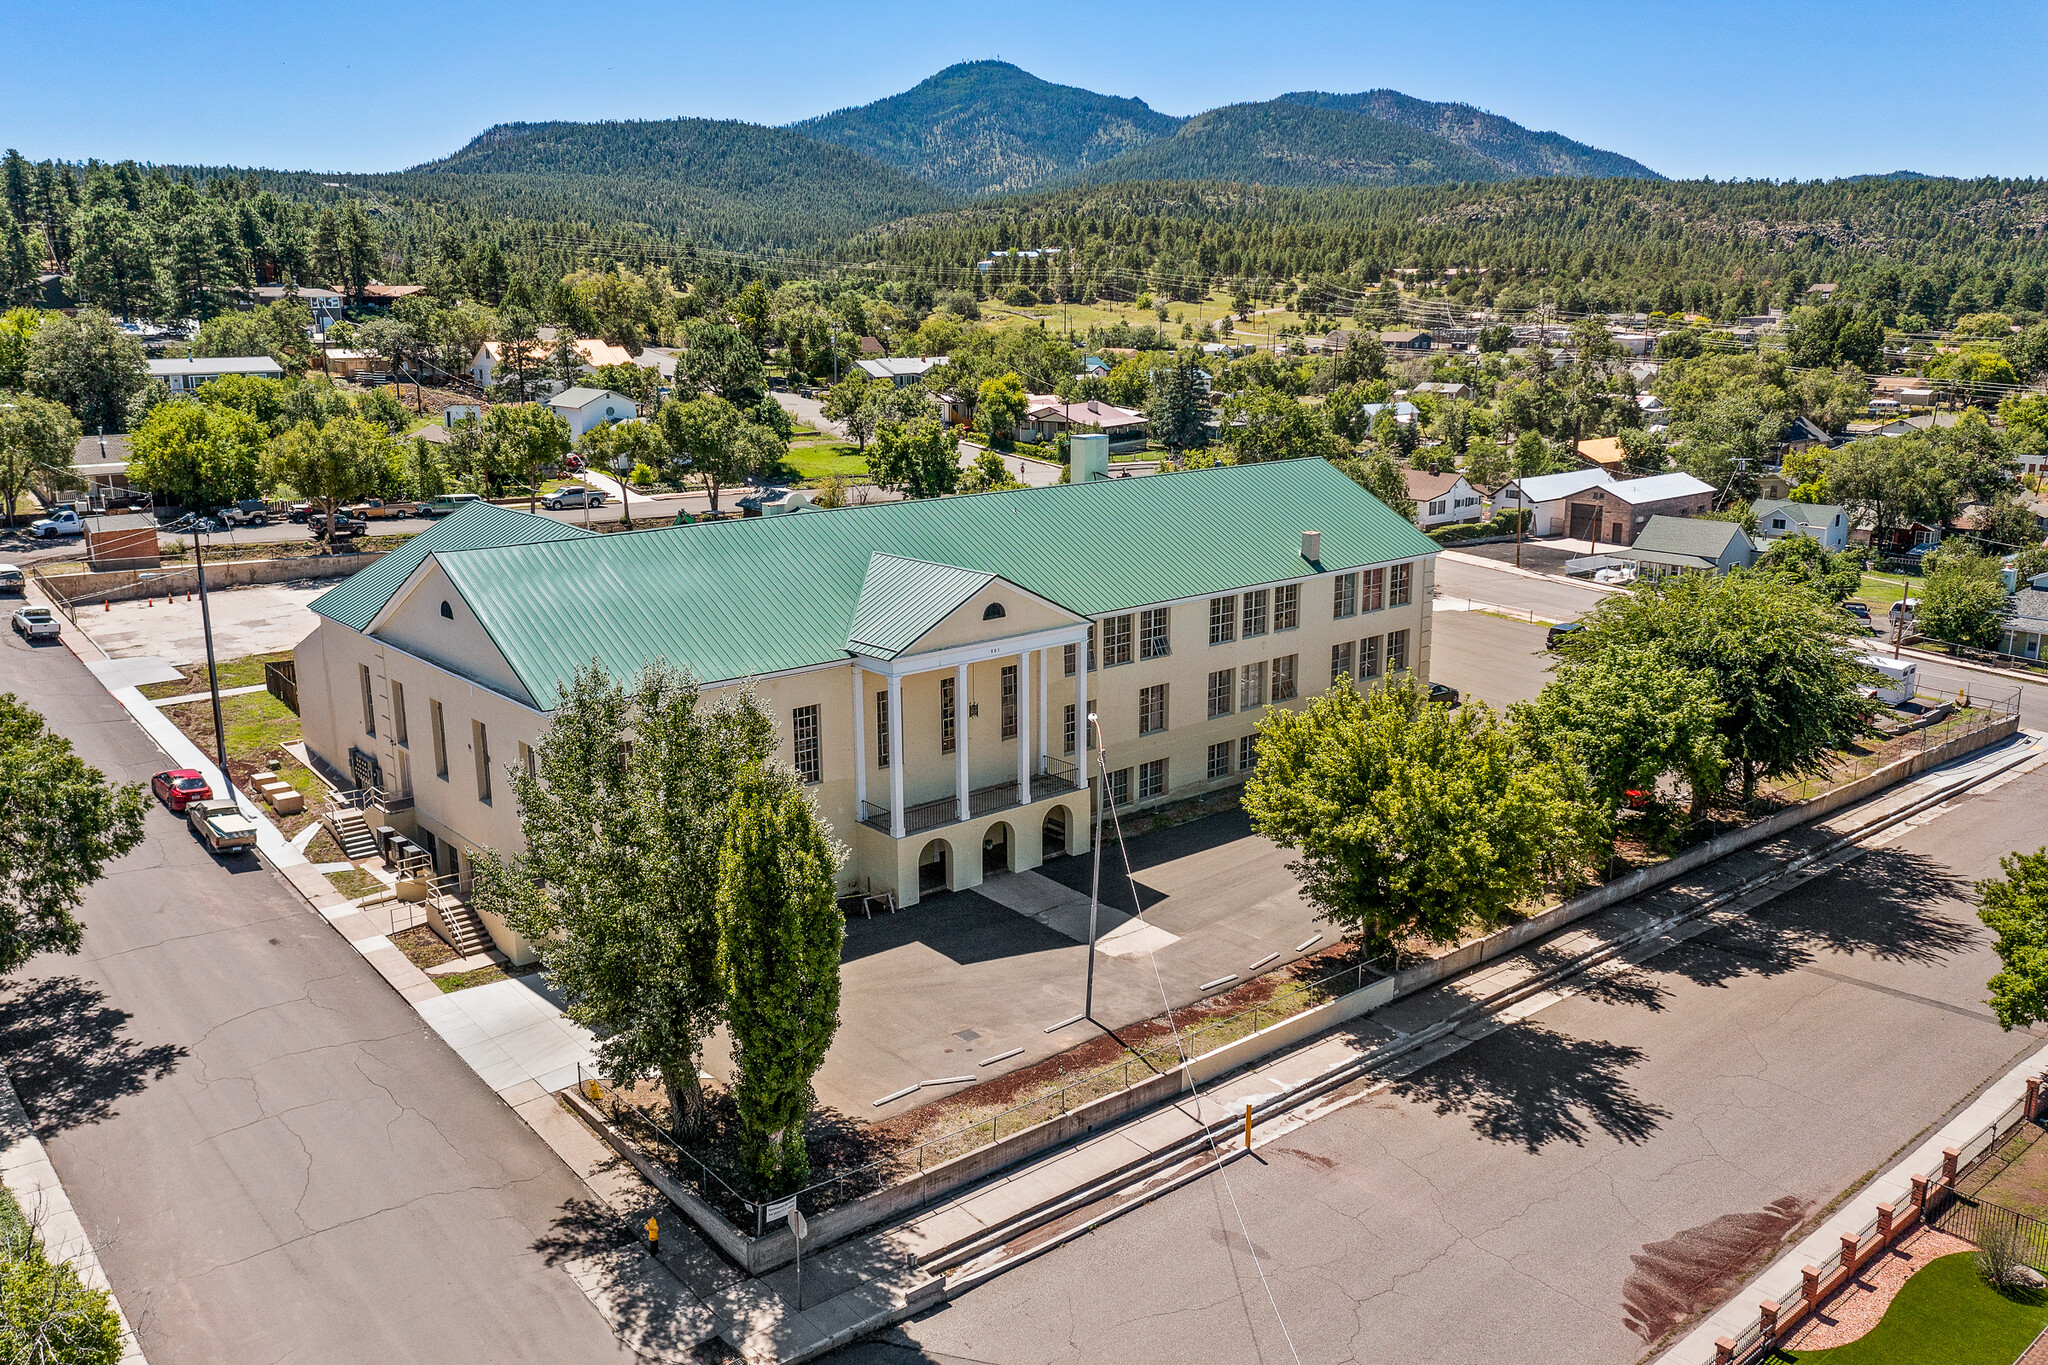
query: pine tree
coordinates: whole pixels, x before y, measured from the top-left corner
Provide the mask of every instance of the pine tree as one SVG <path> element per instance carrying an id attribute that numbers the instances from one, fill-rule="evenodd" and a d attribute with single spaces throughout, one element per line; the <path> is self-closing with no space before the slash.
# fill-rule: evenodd
<path id="1" fill-rule="evenodd" d="M 793 774 L 767 771 L 743 784 L 731 804 L 719 868 L 719 966 L 736 1069 L 735 1098 L 742 1123 L 745 1159 L 761 1193 L 787 1193 L 807 1183 L 809 1164 L 804 1125 L 813 1103 L 812 1081 L 838 1027 L 839 971 L 844 925 L 833 892 L 841 854 Z"/>

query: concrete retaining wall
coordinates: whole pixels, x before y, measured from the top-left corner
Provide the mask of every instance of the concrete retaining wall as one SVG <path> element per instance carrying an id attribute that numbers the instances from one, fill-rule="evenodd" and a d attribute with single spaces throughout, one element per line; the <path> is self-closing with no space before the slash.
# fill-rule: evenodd
<path id="1" fill-rule="evenodd" d="M 303 557 L 209 562 L 206 569 L 209 590 L 291 581 L 347 577 L 380 559 L 382 554 L 363 553 Z M 197 585 L 196 566 L 182 565 L 151 572 L 149 577 L 134 569 L 38 578 L 47 592 L 60 589 L 73 606 L 87 602 L 140 600 Z"/>
<path id="2" fill-rule="evenodd" d="M 1540 914 L 1204 1054 L 1176 1068 L 936 1166 L 878 1192 L 811 1218 L 809 1242 L 820 1249 L 932 1202 L 1009 1167 L 1097 1131 L 1350 1020 L 1516 951 L 1585 917 L 1669 883 L 1702 866 L 1775 837 L 1963 755 L 2015 735 L 2019 721 L 2014 714 L 1984 728 L 1894 762 L 1854 782 L 1572 898 Z M 756 1239 L 738 1229 L 674 1179 L 654 1169 L 577 1095 L 578 1109 L 599 1124 L 607 1139 L 730 1257 L 756 1275 L 792 1261 L 795 1243 L 785 1228 Z"/>

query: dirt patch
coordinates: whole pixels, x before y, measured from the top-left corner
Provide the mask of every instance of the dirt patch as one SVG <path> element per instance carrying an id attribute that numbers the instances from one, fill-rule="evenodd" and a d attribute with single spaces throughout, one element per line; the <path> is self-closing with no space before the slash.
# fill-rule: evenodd
<path id="1" fill-rule="evenodd" d="M 392 943 L 399 948 L 412 963 L 423 971 L 456 960 L 458 955 L 428 925 L 416 925 L 389 935 Z"/>
<path id="2" fill-rule="evenodd" d="M 1622 1287 L 1624 1324 L 1644 1342 L 1654 1342 L 1696 1314 L 1714 1307 L 1740 1286 L 1803 1220 L 1812 1205 L 1787 1195 L 1756 1212 L 1726 1215 L 1679 1233 L 1663 1242 L 1647 1244 L 1631 1259 L 1635 1268 Z"/>
<path id="3" fill-rule="evenodd" d="M 2048 1219 L 2048 1141 L 2041 1140 L 2048 1130 L 2038 1123 L 2029 1122 L 2021 1125 L 1960 1184 L 1960 1193 L 2024 1213 L 2035 1218 Z"/>

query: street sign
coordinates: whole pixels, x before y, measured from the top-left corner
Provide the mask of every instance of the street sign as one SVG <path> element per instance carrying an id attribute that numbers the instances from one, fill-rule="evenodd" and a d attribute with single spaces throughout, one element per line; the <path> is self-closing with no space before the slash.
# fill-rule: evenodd
<path id="1" fill-rule="evenodd" d="M 788 1225 L 794 1236 L 800 1241 L 807 1236 L 807 1223 L 801 1211 L 792 1207 L 789 1211 L 787 1217 Z"/>
<path id="2" fill-rule="evenodd" d="M 786 1219 L 796 1209 L 797 1197 L 793 1195 L 782 1199 L 768 1202 L 764 1208 L 765 1219 L 770 1222 Z"/>

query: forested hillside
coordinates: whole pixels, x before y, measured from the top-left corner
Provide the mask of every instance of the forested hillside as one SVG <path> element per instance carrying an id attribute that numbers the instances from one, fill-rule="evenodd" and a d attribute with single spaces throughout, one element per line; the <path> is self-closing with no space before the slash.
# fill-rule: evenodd
<path id="1" fill-rule="evenodd" d="M 1507 119 L 1464 104 L 1425 101 L 1385 89 L 1345 95 L 1320 92 L 1296 92 L 1281 96 L 1280 100 L 1317 107 L 1350 109 L 1438 137 L 1486 157 L 1510 176 L 1624 177 L 1654 179 L 1663 178 L 1638 161 L 1572 140 L 1554 132 L 1533 131 Z"/>
<path id="2" fill-rule="evenodd" d="M 795 131 L 854 150 L 956 192 L 971 194 L 1029 190 L 1172 133 L 1181 120 L 1152 110 L 1141 100 L 1112 97 L 1044 81 L 1004 61 L 979 61 L 953 65 L 904 93 L 792 125 Z"/>
<path id="3" fill-rule="evenodd" d="M 1401 185 L 1502 179 L 1507 174 L 1491 160 L 1445 140 L 1355 110 L 1311 107 L 1282 100 L 1218 108 L 1190 119 L 1172 135 L 1085 170 L 1078 178 L 1092 182 L 1213 180 L 1272 186 L 1309 186 L 1359 184 Z"/>

